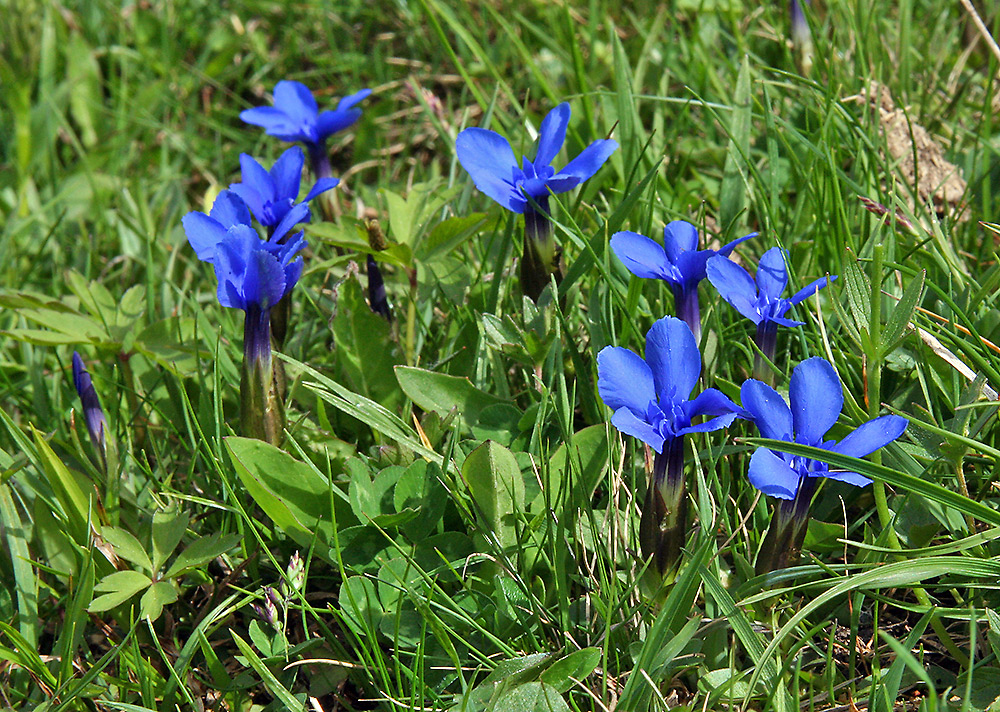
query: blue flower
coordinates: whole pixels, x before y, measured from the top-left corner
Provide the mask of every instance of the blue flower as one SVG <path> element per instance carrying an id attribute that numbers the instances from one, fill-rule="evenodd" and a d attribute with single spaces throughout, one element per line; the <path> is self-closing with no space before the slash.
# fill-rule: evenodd
<path id="1" fill-rule="evenodd" d="M 246 204 L 260 223 L 268 228 L 270 233 L 283 235 L 302 222 L 308 222 L 311 217 L 308 202 L 318 195 L 337 186 L 340 180 L 330 177 L 320 178 L 309 192 L 303 202 L 296 203 L 299 193 L 304 157 L 302 149 L 295 145 L 283 153 L 269 171 L 248 154 L 241 154 L 240 159 L 243 182 L 231 184 L 229 190 L 238 195 Z"/>
<path id="2" fill-rule="evenodd" d="M 284 243 L 261 240 L 255 230 L 245 225 L 237 225 L 230 228 L 217 246 L 213 263 L 218 280 L 218 301 L 225 307 L 266 312 L 291 291 L 301 275 L 303 265 L 302 258 L 294 256 L 307 246 L 301 232 L 297 233 Z"/>
<path id="3" fill-rule="evenodd" d="M 688 433 L 713 431 L 728 426 L 741 410 L 730 399 L 714 388 L 705 389 L 694 400 L 688 399 L 701 373 L 701 356 L 690 328 L 681 319 L 666 317 L 656 322 L 647 333 L 645 360 L 626 348 L 606 346 L 598 355 L 598 388 L 601 398 L 614 412 L 611 423 L 622 432 L 631 435 L 648 444 L 658 453 L 663 452 L 664 444 Z M 717 416 L 697 425 L 692 425 L 692 419 L 704 415 Z"/>
<path id="4" fill-rule="evenodd" d="M 771 387 L 757 380 L 746 380 L 741 389 L 742 406 L 754 422 L 763 437 L 811 446 L 854 457 L 863 457 L 881 448 L 902 435 L 908 424 L 908 419 L 894 415 L 885 415 L 864 423 L 839 442 L 824 439 L 827 432 L 838 420 L 843 404 L 843 395 L 840 380 L 832 365 L 823 358 L 815 357 L 802 362 L 794 369 L 789 388 L 789 404 Z M 765 494 L 785 500 L 793 500 L 806 478 L 824 477 L 861 487 L 871 483 L 870 479 L 856 472 L 830 470 L 828 464 L 812 459 L 773 451 L 767 448 L 758 448 L 751 457 L 748 474 L 751 483 Z"/>
<path id="5" fill-rule="evenodd" d="M 348 127 L 357 121 L 363 112 L 355 106 L 372 93 L 370 89 L 363 89 L 340 100 L 336 109 L 319 112 L 317 103 L 308 87 L 300 82 L 284 80 L 277 83 L 273 92 L 274 106 L 250 108 L 241 112 L 240 117 L 244 122 L 265 128 L 267 134 L 287 142 L 301 142 L 315 146 L 322 145 L 329 136 Z"/>
<path id="6" fill-rule="evenodd" d="M 502 206 L 516 213 L 533 212 L 529 198 L 545 208 L 544 202 L 550 193 L 564 193 L 592 177 L 618 147 L 616 141 L 603 139 L 593 142 L 557 173 L 551 165 L 564 143 L 570 114 L 569 103 L 561 103 L 545 117 L 540 127 L 537 152 L 533 162 L 524 156 L 520 167 L 508 140 L 495 132 L 480 128 L 466 128 L 456 138 L 456 152 L 459 161 L 472 178 L 477 188 Z"/>
<path id="7" fill-rule="evenodd" d="M 106 436 L 108 429 L 108 424 L 90 375 L 86 369 L 79 354 L 74 351 L 72 361 L 72 369 L 74 385 L 82 404 L 83 412 L 86 425 L 91 441 L 103 460 L 106 456 Z"/>
<path id="8" fill-rule="evenodd" d="M 617 232 L 612 237 L 610 243 L 612 249 L 628 270 L 640 278 L 665 280 L 671 287 L 675 297 L 675 306 L 677 313 L 691 328 L 696 340 L 700 340 L 700 315 L 697 289 L 699 284 L 706 276 L 706 262 L 716 255 L 728 256 L 738 244 L 757 235 L 753 233 L 728 243 L 718 250 L 698 250 L 698 236 L 696 227 L 685 221 L 679 220 L 669 223 L 664 229 L 663 246 L 643 235 L 628 231 Z"/>
<path id="9" fill-rule="evenodd" d="M 244 201 L 232 191 L 224 190 L 219 193 L 209 214 L 193 211 L 183 216 L 182 223 L 187 237 L 199 260 L 210 263 L 214 261 L 217 247 L 230 228 L 239 225 L 251 227 L 251 215 Z"/>
<path id="10" fill-rule="evenodd" d="M 790 327 L 802 325 L 804 323 L 783 317 L 791 308 L 838 278 L 833 276 L 819 278 L 789 298 L 780 297 L 788 283 L 784 251 L 776 246 L 768 250 L 760 259 L 755 282 L 743 268 L 724 257 L 718 256 L 710 258 L 706 265 L 707 276 L 723 298 L 744 316 L 760 327 L 763 322 Z"/>

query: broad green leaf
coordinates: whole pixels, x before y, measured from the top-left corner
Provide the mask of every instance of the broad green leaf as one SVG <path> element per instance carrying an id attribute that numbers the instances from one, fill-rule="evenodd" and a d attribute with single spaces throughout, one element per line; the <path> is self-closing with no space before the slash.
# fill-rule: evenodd
<path id="1" fill-rule="evenodd" d="M 159 510 L 153 515 L 152 530 L 153 562 L 153 571 L 158 572 L 177 547 L 184 535 L 190 518 L 187 513 L 179 509 Z"/>
<path id="2" fill-rule="evenodd" d="M 575 651 L 559 659 L 540 675 L 539 680 L 553 687 L 560 693 L 565 693 L 575 685 L 575 681 L 583 680 L 592 673 L 600 662 L 602 653 L 600 648 L 590 647 Z"/>
<path id="3" fill-rule="evenodd" d="M 477 389 L 467 378 L 450 375 L 407 366 L 396 366 L 395 371 L 400 387 L 413 402 L 425 411 L 435 411 L 444 416 L 455 407 L 468 423 L 473 424 L 477 421 L 482 410 L 490 406 L 509 402 L 501 398 Z"/>
<path id="4" fill-rule="evenodd" d="M 201 567 L 224 553 L 238 544 L 241 537 L 237 534 L 222 535 L 217 532 L 207 536 L 196 539 L 179 554 L 165 574 L 169 578 L 175 577 L 191 569 Z"/>
<path id="5" fill-rule="evenodd" d="M 73 119 L 80 128 L 80 139 L 84 146 L 92 147 L 97 143 L 98 137 L 95 127 L 95 118 L 99 112 L 103 113 L 104 100 L 102 88 L 100 67 L 91 48 L 80 32 L 71 32 L 66 50 L 67 85 L 69 89 L 69 97 L 70 109 Z"/>
<path id="6" fill-rule="evenodd" d="M 548 507 L 556 508 L 561 503 L 589 500 L 606 470 L 609 454 L 608 426 L 601 424 L 585 428 L 575 433 L 569 443 L 564 443 L 549 457 L 548 466 L 543 469 L 543 477 L 547 477 L 545 488 L 532 502 L 531 511 L 536 514 Z"/>
<path id="7" fill-rule="evenodd" d="M 415 254 L 416 258 L 422 262 L 432 261 L 440 255 L 449 254 L 478 232 L 485 225 L 487 218 L 486 213 L 473 213 L 469 215 L 450 217 L 436 224 L 425 239 L 416 247 Z"/>
<path id="8" fill-rule="evenodd" d="M 349 578 L 342 584 L 338 598 L 340 609 L 346 621 L 354 630 L 356 634 L 363 636 L 372 636 L 379 626 L 384 610 L 380 602 L 374 583 L 367 577 L 354 576 Z"/>
<path id="9" fill-rule="evenodd" d="M 871 294 L 872 286 L 867 276 L 861 269 L 853 253 L 848 251 L 844 258 L 844 291 L 847 297 L 850 313 L 853 318 L 855 330 L 862 336 L 862 346 L 866 343 L 870 326 L 871 314 Z"/>
<path id="10" fill-rule="evenodd" d="M 132 534 L 121 528 L 106 526 L 101 528 L 101 534 L 113 547 L 116 555 L 138 565 L 151 573 L 155 573 L 156 569 L 141 543 Z"/>
<path id="11" fill-rule="evenodd" d="M 149 587 L 153 583 L 149 577 L 137 571 L 118 571 L 102 578 L 100 582 L 94 587 L 94 592 L 104 594 L 94 599 L 87 610 L 94 613 L 109 610 L 123 603 L 137 593 Z"/>
<path id="12" fill-rule="evenodd" d="M 278 448 L 259 440 L 231 436 L 223 439 L 235 465 L 237 473 L 249 493 L 272 521 L 303 548 L 309 548 L 315 540 L 324 545 L 332 541 L 334 523 L 331 508 L 336 507 L 336 517 L 341 526 L 354 522 L 354 518 L 333 485 L 318 474 L 311 466 L 296 460 Z M 325 545 L 316 549 L 319 555 L 327 557 Z"/>
<path id="13" fill-rule="evenodd" d="M 171 581 L 159 581 L 150 586 L 143 595 L 140 601 L 140 616 L 155 621 L 159 618 L 165 605 L 169 605 L 177 600 L 178 594 L 175 584 Z"/>
<path id="14" fill-rule="evenodd" d="M 905 330 L 922 295 L 926 271 L 921 271 L 917 278 L 911 280 L 899 301 L 893 309 L 881 334 L 882 341 L 880 346 L 882 357 L 886 356 L 897 346 L 899 341 L 903 336 Z"/>
<path id="15" fill-rule="evenodd" d="M 492 705 L 493 712 L 569 712 L 570 709 L 557 690 L 543 682 L 529 682 L 505 691 Z"/>
<path id="16" fill-rule="evenodd" d="M 488 441 L 468 455 L 462 466 L 462 475 L 468 485 L 475 504 L 499 543 L 504 548 L 515 546 L 517 542 L 513 522 L 514 515 L 524 510 L 524 479 L 520 468 L 513 454 L 507 449 L 492 441 Z"/>
<path id="17" fill-rule="evenodd" d="M 37 642 L 38 624 L 38 581 L 31 560 L 28 544 L 32 537 L 30 514 L 27 522 L 22 522 L 21 516 L 12 496 L 11 488 L 6 484 L 0 484 L 0 521 L 4 523 L 3 530 L 9 551 L 16 593 L 20 632 L 32 646 Z M 9 456 L 0 451 L 5 462 Z"/>
<path id="18" fill-rule="evenodd" d="M 402 361 L 391 336 L 391 326 L 387 320 L 371 311 L 365 298 L 359 279 L 347 279 L 339 288 L 337 312 L 332 324 L 336 358 L 347 378 L 348 385 L 358 392 L 388 407 L 395 407 L 401 399 L 392 368 Z"/>

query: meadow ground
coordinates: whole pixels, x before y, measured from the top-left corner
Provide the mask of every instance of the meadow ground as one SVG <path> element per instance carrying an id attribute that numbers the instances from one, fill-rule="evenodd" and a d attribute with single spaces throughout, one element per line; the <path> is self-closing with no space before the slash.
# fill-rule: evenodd
<path id="1" fill-rule="evenodd" d="M 1000 138 L 997 128 L 1000 15 L 964 2 L 831 0 L 795 7 L 724 0 L 652 3 L 432 0 L 226 3 L 0 0 L 0 708 L 59 710 L 808 710 L 1000 710 L 1000 495 L 997 490 L 1000 311 L 997 307 Z M 366 87 L 359 118 L 325 144 L 339 187 L 316 198 L 275 367 L 280 401 L 248 397 L 242 310 L 223 307 L 262 285 L 220 240 L 205 263 L 191 247 L 190 212 L 208 213 L 226 186 L 241 180 L 242 152 L 269 167 L 290 145 L 239 119 L 241 110 L 271 105 L 279 80 L 308 84 L 322 110 Z M 687 303 L 665 280 L 635 277 L 610 244 L 621 230 L 662 239 L 666 223 L 691 222 L 709 249 L 756 231 L 700 283 L 700 356 L 682 322 L 660 321 Z M 536 167 L 563 166 L 596 140 L 618 143 L 604 164 L 509 187 L 519 170 L 498 138 L 469 132 L 490 149 L 461 156 L 455 141 L 470 126 L 498 131 L 518 156 L 534 157 L 543 119 L 562 101 L 571 109 L 562 150 L 545 132 Z M 838 276 L 794 305 L 770 345 L 753 328 L 754 295 L 739 301 L 737 263 L 753 273 L 767 252 L 788 270 L 787 296 L 829 274 Z M 257 267 L 290 289 L 290 248 L 246 235 Z M 798 491 L 803 548 L 772 517 Z M 908 423 L 905 433 L 875 452 L 868 420 Z M 719 389 L 698 407 L 727 428 L 706 431 L 682 390 Z M 558 274 L 532 272 L 540 245 L 561 251 Z M 381 269 L 390 310 L 379 312 L 369 254 Z M 806 377 L 807 363 L 836 375 Z M 757 278 L 776 297 L 783 283 Z M 778 390 L 745 383 L 756 374 Z"/>

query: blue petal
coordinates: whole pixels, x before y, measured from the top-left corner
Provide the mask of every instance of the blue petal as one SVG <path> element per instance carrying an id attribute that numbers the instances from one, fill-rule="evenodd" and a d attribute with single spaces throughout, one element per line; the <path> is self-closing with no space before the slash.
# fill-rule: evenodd
<path id="1" fill-rule="evenodd" d="M 517 161 L 508 141 L 495 132 L 479 128 L 467 128 L 460 133 L 456 140 L 456 152 L 459 161 L 472 178 L 477 188 L 503 206 L 515 212 L 523 212 L 525 200 L 516 194 L 510 181 L 513 169 L 517 169 Z"/>
<path id="2" fill-rule="evenodd" d="M 697 382 L 701 371 L 701 357 L 691 329 L 683 320 L 672 317 L 666 317 L 656 321 L 647 333 L 645 359 L 652 373 L 657 395 L 664 410 L 668 410 L 670 404 L 683 402 L 687 399 Z"/>
<path id="3" fill-rule="evenodd" d="M 792 413 L 782 397 L 770 386 L 758 380 L 748 378 L 741 387 L 741 402 L 744 409 L 749 413 L 762 437 L 779 440 L 791 441 L 793 430 Z"/>
<path id="4" fill-rule="evenodd" d="M 267 219 L 265 207 L 265 197 L 255 189 L 246 183 L 234 183 L 229 186 L 229 191 L 237 195 L 262 224 L 267 225 Z"/>
<path id="5" fill-rule="evenodd" d="M 246 109 L 240 112 L 240 119 L 249 124 L 262 127 L 273 136 L 275 131 L 282 133 L 295 130 L 295 126 L 289 119 L 285 112 L 272 106 L 258 106 L 251 109 Z"/>
<path id="6" fill-rule="evenodd" d="M 285 214 L 275 228 L 270 240 L 274 242 L 278 242 L 296 225 L 302 222 L 308 222 L 311 218 L 311 212 L 308 203 L 304 202 L 292 206 Z"/>
<path id="7" fill-rule="evenodd" d="M 246 304 L 255 304 L 262 309 L 269 309 L 285 295 L 285 270 L 273 256 L 264 249 L 255 249 L 250 255 L 243 284 L 243 294 Z"/>
<path id="8" fill-rule="evenodd" d="M 748 478 L 753 485 L 766 495 L 788 500 L 794 499 L 799 487 L 799 475 L 781 458 L 772 451 L 766 448 L 758 448 L 751 457 L 748 472 Z"/>
<path id="9" fill-rule="evenodd" d="M 347 111 L 365 99 L 373 93 L 370 88 L 364 88 L 352 94 L 343 97 L 339 102 L 337 108 L 338 111 Z"/>
<path id="10" fill-rule="evenodd" d="M 757 284 L 761 293 L 774 301 L 779 298 L 787 285 L 787 274 L 784 254 L 782 249 L 777 246 L 766 251 L 759 261 L 756 278 Z"/>
<path id="11" fill-rule="evenodd" d="M 615 254 L 630 272 L 641 278 L 650 278 L 669 279 L 669 273 L 667 269 L 667 258 L 662 247 L 651 239 L 643 235 L 628 231 L 622 231 L 614 234 L 610 241 L 610 245 Z"/>
<path id="12" fill-rule="evenodd" d="M 300 256 L 284 266 L 284 289 L 282 297 L 286 296 L 294 287 L 297 283 L 303 271 L 303 261 Z"/>
<path id="13" fill-rule="evenodd" d="M 611 422 L 621 432 L 632 436 L 651 446 L 657 453 L 661 453 L 664 441 L 663 436 L 648 423 L 639 418 L 627 408 L 621 408 L 613 414 Z"/>
<path id="14" fill-rule="evenodd" d="M 200 212 L 192 212 L 185 215 L 182 219 L 182 224 L 189 243 L 196 253 L 199 260 L 210 263 L 214 261 L 219 243 L 225 238 L 227 228 L 222 226 L 218 221 Z"/>
<path id="15" fill-rule="evenodd" d="M 833 480 L 847 483 L 859 487 L 865 487 L 873 481 L 869 478 L 864 476 L 859 473 L 848 471 L 826 471 L 818 475 Z"/>
<path id="16" fill-rule="evenodd" d="M 218 281 L 218 300 L 224 307 L 246 309 L 243 287 L 251 252 L 255 249 L 255 243 L 261 243 L 258 237 L 251 227 L 237 226 L 229 229 L 218 245 L 215 259 L 213 263 Z"/>
<path id="17" fill-rule="evenodd" d="M 816 446 L 823 442 L 823 438 L 827 431 L 837 422 L 843 406 L 843 394 L 840 381 L 832 365 L 822 357 L 813 357 L 802 362 L 794 368 L 789 387 L 789 398 L 796 438 L 796 442 Z"/>
<path id="18" fill-rule="evenodd" d="M 688 418 L 693 419 L 698 416 L 705 415 L 719 415 L 734 414 L 734 417 L 742 412 L 742 409 L 720 391 L 714 388 L 707 388 L 694 399 L 683 404 L 683 408 Z"/>
<path id="19" fill-rule="evenodd" d="M 555 175 L 556 179 L 570 176 L 578 178 L 582 182 L 593 176 L 603 165 L 614 151 L 618 149 L 618 144 L 612 140 L 602 139 L 593 142 L 587 147 L 574 159 Z"/>
<path id="20" fill-rule="evenodd" d="M 240 157 L 242 183 L 254 190 L 266 201 L 273 201 L 276 194 L 275 185 L 271 176 L 258 161 L 248 154 L 242 153 Z"/>
<path id="21" fill-rule="evenodd" d="M 701 250 L 699 251 L 688 251 L 680 253 L 674 263 L 682 282 L 689 285 L 696 285 L 707 276 L 706 269 L 707 261 L 714 256 L 714 251 L 710 250 Z"/>
<path id="22" fill-rule="evenodd" d="M 767 320 L 788 328 L 792 328 L 804 325 L 804 322 L 798 321 L 775 315 L 767 317 Z M 787 311 L 787 308 L 783 311 Z"/>
<path id="23" fill-rule="evenodd" d="M 793 304 L 797 304 L 809 297 L 814 295 L 818 290 L 824 288 L 831 282 L 837 279 L 836 275 L 828 277 L 823 277 L 816 280 L 797 292 L 789 301 Z"/>
<path id="24" fill-rule="evenodd" d="M 718 255 L 729 256 L 737 245 L 745 241 L 758 236 L 758 232 L 754 232 L 728 243 L 718 250 Z"/>
<path id="25" fill-rule="evenodd" d="M 728 259 L 720 256 L 714 256 L 707 261 L 706 266 L 707 277 L 723 298 L 728 302 L 742 315 L 757 324 L 761 322 L 761 316 L 755 305 L 757 298 L 757 289 L 753 280 L 745 270 Z"/>
<path id="26" fill-rule="evenodd" d="M 568 176 L 556 175 L 544 181 L 546 188 L 555 194 L 565 193 L 573 189 L 583 181 L 578 176 Z"/>
<path id="27" fill-rule="evenodd" d="M 290 199 L 293 202 L 297 200 L 300 188 L 302 170 L 304 163 L 304 154 L 300 146 L 293 146 L 284 152 L 275 162 L 269 173 L 275 189 L 274 200 L 276 202 Z"/>
<path id="28" fill-rule="evenodd" d="M 252 220 L 246 203 L 235 193 L 228 190 L 224 190 L 216 197 L 209 215 L 226 229 L 238 224 L 250 225 Z"/>
<path id="29" fill-rule="evenodd" d="M 319 179 L 306 196 L 304 202 L 308 202 L 317 196 L 321 194 L 337 187 L 340 183 L 339 178 L 329 177 Z"/>
<path id="30" fill-rule="evenodd" d="M 550 165 L 564 144 L 568 122 L 570 117 L 570 108 L 568 103 L 562 103 L 551 110 L 543 120 L 539 130 L 538 149 L 534 163 L 538 165 Z"/>
<path id="31" fill-rule="evenodd" d="M 316 101 L 308 87 L 302 83 L 295 81 L 284 80 L 278 82 L 273 93 L 275 107 L 281 109 L 294 121 L 301 124 L 311 123 L 315 122 L 318 110 Z"/>
<path id="32" fill-rule="evenodd" d="M 336 109 L 322 112 L 318 116 L 316 124 L 317 128 L 316 132 L 318 141 L 322 141 L 334 134 L 347 128 L 352 125 L 361 117 L 362 113 L 361 109 L 345 110 Z"/>
<path id="33" fill-rule="evenodd" d="M 737 416 L 737 413 L 729 413 L 708 420 L 700 424 L 679 428 L 676 432 L 677 435 L 705 432 L 709 432 L 728 427 Z"/>
<path id="34" fill-rule="evenodd" d="M 698 237 L 697 228 L 692 224 L 682 220 L 677 220 L 669 223 L 664 229 L 664 250 L 671 262 L 676 264 L 680 255 L 685 252 L 698 250 Z"/>
<path id="35" fill-rule="evenodd" d="M 645 413 L 649 404 L 656 399 L 653 377 L 649 367 L 643 359 L 629 349 L 607 346 L 598 353 L 598 388 L 600 396 L 607 406 L 616 411 L 624 407 L 629 408 L 638 413 Z"/>
<path id="36" fill-rule="evenodd" d="M 900 437 L 908 425 L 908 419 L 895 415 L 885 415 L 866 422 L 860 426 L 838 443 L 829 448 L 833 452 L 860 458 L 868 455 Z"/>

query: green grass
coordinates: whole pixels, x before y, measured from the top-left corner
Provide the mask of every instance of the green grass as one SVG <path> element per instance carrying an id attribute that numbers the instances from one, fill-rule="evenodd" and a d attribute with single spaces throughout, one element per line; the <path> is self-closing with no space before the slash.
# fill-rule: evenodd
<path id="1" fill-rule="evenodd" d="M 652 12 L 642 3 L 280 2 L 0 2 L 0 708 L 62 710 L 286 709 L 657 710 L 987 709 L 1000 694 L 1000 515 L 995 470 L 1000 451 L 995 404 L 982 394 L 1000 386 L 997 236 L 980 223 L 1000 223 L 996 61 L 961 5 L 912 0 L 892 4 L 835 0 L 807 9 L 814 42 L 811 65 L 791 42 L 785 3 L 675 2 Z M 671 219 L 687 219 L 721 242 L 759 230 L 737 253 L 749 265 L 775 244 L 788 248 L 793 288 L 831 272 L 840 280 L 795 312 L 806 326 L 778 334 L 779 390 L 798 361 L 819 354 L 835 363 L 847 400 L 834 438 L 879 413 L 898 412 L 912 419 L 904 439 L 854 467 L 877 481 L 863 490 L 827 482 L 819 489 L 801 566 L 763 579 L 752 568 L 772 507 L 745 478 L 755 430 L 744 424 L 690 439 L 687 468 L 692 524 L 677 580 L 658 587 L 638 557 L 638 521 L 646 480 L 643 447 L 614 430 L 596 389 L 596 353 L 610 343 L 641 351 L 648 326 L 674 309 L 667 286 L 631 277 L 608 250 L 609 235 L 624 228 L 654 236 Z M 241 151 L 272 162 L 285 147 L 237 119 L 286 77 L 310 84 L 322 106 L 365 85 L 375 90 L 359 123 L 332 140 L 339 219 L 307 227 L 311 250 L 295 293 L 294 329 L 283 356 L 289 376 L 288 436 L 281 450 L 238 437 L 241 315 L 218 306 L 211 267 L 196 260 L 179 221 L 238 178 Z M 567 270 L 558 299 L 525 304 L 516 278 L 522 225 L 476 190 L 454 156 L 454 136 L 467 125 L 494 128 L 531 156 L 533 132 L 552 105 L 566 100 L 574 111 L 560 165 L 596 138 L 615 137 L 621 147 L 592 181 L 552 202 Z M 929 130 L 966 181 L 967 221 L 915 201 L 916 187 L 888 155 L 877 112 L 852 99 L 874 80 L 887 88 L 909 122 Z M 736 397 L 754 357 L 750 326 L 702 284 L 704 383 Z M 89 441 L 69 370 L 74 349 L 86 359 L 117 445 L 117 469 L 106 478 Z M 391 246 L 383 262 L 395 319 L 391 325 L 369 312 L 364 295 L 364 219 L 377 219 Z M 897 227 L 866 210 L 858 195 L 903 212 L 914 228 Z M 286 569 L 295 550 L 306 560 L 306 583 L 296 588 Z M 255 615 L 270 586 L 277 592 L 275 626 Z"/>

